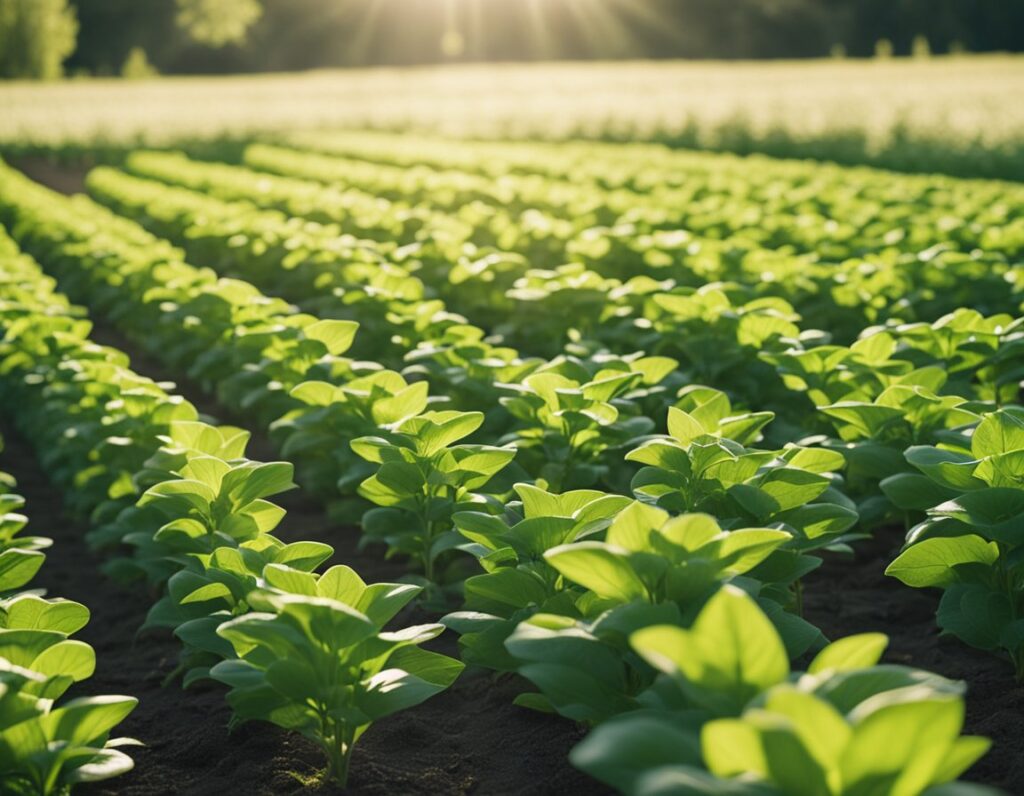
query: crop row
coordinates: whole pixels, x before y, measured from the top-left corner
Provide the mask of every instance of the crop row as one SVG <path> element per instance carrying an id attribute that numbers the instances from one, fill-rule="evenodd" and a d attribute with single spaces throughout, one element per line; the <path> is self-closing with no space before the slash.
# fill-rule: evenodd
<path id="1" fill-rule="evenodd" d="M 516 324 L 552 339 L 551 318 L 577 330 L 577 340 L 598 337 L 597 346 L 624 352 L 643 350 L 678 361 L 679 369 L 666 384 L 708 384 L 741 398 L 744 403 L 776 411 L 791 426 L 781 438 L 794 440 L 810 432 L 827 432 L 850 461 L 857 492 L 868 496 L 880 479 L 905 468 L 901 453 L 908 446 L 925 440 L 932 430 L 970 417 L 953 411 L 954 404 L 978 399 L 998 404 L 1016 401 L 1020 358 L 1019 327 L 1010 315 L 981 316 L 978 312 L 961 310 L 932 323 L 898 324 L 864 330 L 861 340 L 849 347 L 831 345 L 825 333 L 800 331 L 800 316 L 782 299 L 757 299 L 736 285 L 709 285 L 696 290 L 655 288 L 647 296 L 631 296 L 617 284 L 569 267 L 557 273 L 536 273 L 517 282 Z M 467 337 L 468 327 L 433 328 L 423 325 L 421 345 L 408 357 L 410 378 L 426 376 L 438 395 L 457 396 L 457 407 L 499 412 L 502 391 L 486 385 L 485 355 L 493 382 L 521 381 L 533 372 L 533 366 L 518 367 L 511 351 L 476 346 L 481 330 Z M 975 268 L 984 269 L 980 261 L 944 272 L 938 263 L 918 261 L 914 273 L 942 288 L 896 289 L 902 314 L 932 316 L 938 309 L 936 298 L 954 302 L 980 290 Z M 201 207 L 208 229 L 212 215 L 244 212 L 238 204 L 206 199 L 190 192 L 175 191 L 173 219 L 161 228 L 186 244 L 200 234 L 190 220 Z M 119 207 L 151 218 L 150 197 L 160 189 L 111 172 L 99 172 L 92 181 L 99 195 Z M 990 272 L 992 302 L 1015 311 L 1017 299 L 1007 297 L 1004 276 Z M 281 281 L 269 280 L 242 255 L 234 258 L 234 268 L 272 289 Z M 309 298 L 320 295 L 314 280 L 293 280 L 288 289 Z M 267 225 L 248 224 L 245 239 L 258 242 Z M 211 237 L 211 247 L 229 245 L 223 233 Z M 818 418 L 807 421 L 813 407 L 823 408 Z M 489 423 L 490 430 L 507 425 L 507 420 Z M 882 414 L 866 423 L 859 414 Z M 887 450 L 880 458 L 863 452 Z M 459 336 L 471 345 L 455 346 Z M 505 367 L 495 372 L 493 360 Z M 648 416 L 660 417 L 646 405 Z"/>
<path id="2" fill-rule="evenodd" d="M 740 237 L 716 241 L 674 229 L 641 234 L 632 224 L 577 230 L 558 218 L 538 222 L 536 209 L 515 219 L 506 212 L 498 228 L 491 233 L 472 205 L 460 211 L 465 223 L 434 224 L 430 206 L 391 204 L 369 195 L 235 167 L 195 163 L 177 155 L 142 153 L 129 158 L 126 165 L 146 181 L 99 169 L 90 176 L 90 189 L 97 198 L 143 221 L 160 233 L 181 240 L 183 226 L 190 228 L 183 241 L 195 258 L 215 262 L 218 253 L 199 249 L 195 241 L 209 236 L 210 216 L 239 215 L 238 203 L 255 204 L 319 222 L 298 233 L 292 220 L 290 264 L 304 257 L 295 250 L 332 252 L 318 258 L 353 257 L 353 251 L 403 266 L 454 309 L 525 348 L 564 338 L 566 323 L 605 331 L 606 344 L 631 345 L 629 324 L 652 294 L 690 295 L 709 283 L 723 283 L 745 303 L 761 298 L 782 301 L 801 314 L 807 327 L 827 328 L 836 339 L 849 342 L 867 325 L 889 321 L 933 320 L 966 304 L 988 313 L 1015 310 L 1021 301 L 1019 277 L 1003 255 L 978 252 L 964 254 L 936 249 L 922 255 L 893 253 L 839 263 L 816 262 L 815 258 L 768 250 Z M 195 189 L 228 201 L 168 190 L 151 179 Z M 339 230 L 366 241 L 360 245 L 348 238 L 348 253 L 338 250 Z M 562 257 L 571 264 L 554 268 L 530 268 L 538 262 L 559 263 Z M 371 240 L 397 234 L 398 247 Z M 333 284 L 330 278 L 320 276 L 320 291 Z M 555 255 L 540 253 L 555 240 Z M 526 314 L 531 322 L 514 325 Z M 548 328 L 563 318 L 561 328 Z"/>
<path id="3" fill-rule="evenodd" d="M 863 524 L 872 525 L 891 515 L 892 505 L 878 491 L 879 482 L 914 470 L 902 456 L 910 445 L 941 441 L 944 430 L 980 422 L 982 412 L 1016 398 L 1021 358 L 1018 326 L 1008 317 L 981 318 L 977 313 L 963 311 L 932 325 L 917 324 L 876 332 L 851 348 L 818 345 L 761 355 L 773 361 L 787 385 L 809 396 L 821 410 L 818 428 L 833 439 L 827 444 L 847 459 L 848 491 L 859 500 Z M 518 428 L 511 439 L 519 448 L 516 467 L 556 488 L 607 483 L 621 490 L 633 471 L 615 463 L 616 451 L 643 432 L 636 424 L 643 415 L 657 416 L 650 406 L 621 400 L 625 392 L 610 395 L 616 413 L 611 427 L 584 404 L 574 407 L 585 420 L 585 426 L 567 424 L 562 395 L 548 393 L 547 400 L 531 409 L 521 401 L 502 403 L 494 394 L 489 404 L 480 393 L 464 395 L 468 407 L 491 413 L 519 408 L 519 420 L 532 420 L 537 428 Z M 345 393 L 326 385 L 311 385 L 292 394 L 317 407 L 297 423 L 302 432 L 286 451 L 310 453 L 318 449 L 339 466 L 319 461 L 316 471 L 333 474 L 343 489 L 355 487 L 367 468 L 350 466 L 359 459 L 343 452 L 359 431 L 372 432 L 374 423 L 352 424 L 352 420 L 338 417 L 337 403 Z M 417 542 L 425 569 L 433 568 L 429 549 L 436 532 Z M 425 391 L 405 407 L 414 413 L 427 404 Z M 541 381 L 526 375 L 525 386 L 536 394 Z M 617 422 L 623 407 L 629 407 L 630 424 Z M 491 421 L 484 430 L 494 432 L 508 421 Z M 329 492 L 332 478 L 320 478 L 321 489 Z M 693 406 L 691 392 L 676 408 Z M 448 371 L 452 383 L 466 380 Z M 404 390 L 408 385 L 395 377 L 395 385 Z M 351 414 L 351 406 L 339 413 Z M 377 528 L 376 516 L 369 527 Z"/>
<path id="4" fill-rule="evenodd" d="M 703 602 L 709 628 L 721 624 L 721 612 L 739 611 L 748 626 L 758 625 L 740 595 L 718 588 L 725 579 L 757 596 L 793 655 L 817 641 L 817 633 L 782 608 L 793 605 L 795 584 L 817 560 L 814 550 L 843 543 L 856 516 L 833 484 L 844 459 L 839 452 L 790 446 L 775 451 L 752 448 L 771 414 L 735 416 L 723 394 L 691 387 L 668 412 L 669 436 L 649 439 L 628 455 L 644 467 L 631 478 L 636 504 L 625 498 L 543 481 L 510 489 L 502 471 L 531 450 L 525 433 L 515 449 L 458 444 L 485 421 L 479 414 L 460 412 L 419 414 L 381 426 L 372 436 L 353 439 L 352 451 L 375 466 L 359 488 L 364 498 L 380 505 L 363 519 L 367 534 L 422 562 L 423 572 L 441 581 L 461 581 L 457 562 L 477 557 L 485 573 L 465 580 L 466 609 L 446 621 L 463 635 L 464 657 L 488 666 L 514 669 L 538 686 L 541 695 L 525 696 L 522 703 L 554 710 L 592 723 L 648 702 L 639 696 L 655 686 L 656 669 L 630 652 L 631 635 L 667 618 L 685 628 Z M 828 354 L 849 358 L 851 364 L 877 365 L 897 382 L 913 373 L 895 413 L 852 409 L 848 416 L 885 415 L 887 423 L 905 424 L 924 433 L 935 430 L 934 416 L 911 412 L 922 393 L 941 387 L 934 367 L 913 365 L 922 358 L 956 361 L 965 389 L 985 391 L 998 384 L 999 356 L 1016 341 L 1003 319 L 984 319 L 968 312 L 933 326 L 913 326 L 880 334 L 851 349 L 815 350 L 798 364 Z M 203 272 L 164 268 L 169 246 L 145 264 L 145 252 L 160 245 L 84 203 L 57 199 L 8 174 L 4 203 L 21 237 L 45 253 L 45 261 L 80 260 L 83 253 L 116 251 L 93 274 L 118 273 L 120 261 L 141 264 L 139 271 L 157 278 L 178 272 L 184 285 Z M 625 391 L 637 385 L 636 373 L 617 371 L 576 387 L 550 377 L 524 381 L 544 403 L 532 408 L 506 400 L 533 421 L 544 419 L 547 399 L 568 403 L 547 408 L 574 458 L 599 436 L 610 405 L 617 421 Z M 582 682 L 581 660 L 609 660 L 591 695 L 565 691 Z M 324 409 L 346 413 L 336 385 L 299 388 Z M 980 357 L 972 346 L 966 367 L 955 333 L 964 330 L 962 344 L 983 330 L 991 342 Z M 198 334 L 188 312 L 182 322 L 167 324 L 166 346 Z M 969 422 L 954 403 L 927 393 L 941 405 L 934 413 Z M 156 292 L 144 291 L 173 312 L 182 296 Z M 115 318 L 147 305 L 123 294 Z M 586 459 L 568 458 L 560 469 L 567 475 L 586 471 Z M 831 384 L 873 398 L 865 384 L 844 383 L 842 374 Z M 710 558 L 713 563 L 703 589 L 692 574 Z M 46 250 L 45 221 L 58 227 L 54 249 Z M 120 229 L 121 241 L 95 239 L 99 230 Z M 691 746 L 707 720 L 706 715 L 688 731 Z M 239 293 L 239 307 L 268 301 Z M 108 279 L 108 299 L 127 280 Z M 580 637 L 589 638 L 585 657 L 578 658 Z M 80 239 L 67 244 L 67 232 L 78 227 Z M 664 562 L 650 570 L 654 550 Z M 62 230 L 59 209 L 70 213 Z M 684 515 L 673 521 L 663 509 Z M 833 372 L 818 373 L 826 384 Z M 725 595 L 707 602 L 709 592 Z M 716 519 L 688 513 L 706 511 Z"/>
<path id="5" fill-rule="evenodd" d="M 519 161 L 530 160 L 532 174 L 505 169 L 501 144 L 451 143 L 415 145 L 416 152 L 403 158 L 398 137 L 378 137 L 368 142 L 361 136 L 303 135 L 298 143 L 325 151 L 321 156 L 281 147 L 250 146 L 245 155 L 246 163 L 265 170 L 370 189 L 375 182 L 383 196 L 401 199 L 403 195 L 448 204 L 453 198 L 521 209 L 542 208 L 583 228 L 597 224 L 635 223 L 639 231 L 683 228 L 707 238 L 739 237 L 770 247 L 808 253 L 833 261 L 889 250 L 913 253 L 939 245 L 967 252 L 979 247 L 1011 256 L 1021 251 L 1024 229 L 1021 213 L 1024 196 L 1017 185 L 986 181 L 973 182 L 937 177 L 913 177 L 861 169 L 842 169 L 781 161 L 712 157 L 640 147 L 640 158 L 598 145 L 516 145 Z M 444 152 L 454 149 L 458 160 L 475 158 L 475 166 L 449 168 Z M 626 177 L 614 185 L 603 185 L 587 174 L 620 174 Z"/>
<path id="6" fill-rule="evenodd" d="M 121 749 L 136 743 L 128 738 L 110 738 L 110 732 L 134 709 L 138 700 L 127 696 L 96 696 L 65 699 L 68 690 L 93 675 L 97 658 L 91 645 L 71 637 L 89 623 L 90 613 L 85 605 L 64 599 L 44 598 L 44 590 L 27 588 L 44 563 L 52 539 L 24 534 L 29 519 L 20 512 L 26 501 L 14 492 L 15 482 L 7 473 L 0 473 L 0 789 L 15 796 L 41 796 L 63 793 L 74 784 L 99 781 L 130 771 L 134 762 Z M 70 314 L 70 307 L 35 263 L 22 255 L 0 228 L 0 317 L 7 339 L 0 344 L 0 366 L 5 382 L 28 363 L 9 342 L 34 324 L 56 315 L 67 316 L 68 325 L 82 325 Z"/>
<path id="7" fill-rule="evenodd" d="M 577 765 L 629 792 L 641 793 L 667 772 L 699 780 L 757 769 L 756 759 L 736 760 L 733 739 L 763 732 L 751 702 L 810 724 L 822 710 L 846 727 L 841 758 L 817 760 L 811 746 L 804 776 L 837 777 L 850 789 L 883 777 L 894 786 L 905 778 L 913 747 L 879 763 L 871 754 L 880 734 L 942 721 L 943 734 L 931 733 L 946 754 L 926 765 L 916 764 L 914 781 L 938 785 L 964 770 L 988 745 L 981 739 L 958 736 L 963 717 L 962 686 L 906 667 L 875 666 L 886 640 L 874 634 L 849 638 L 822 649 L 796 687 L 790 684 L 788 654 L 774 626 L 751 599 L 752 583 L 745 577 L 784 543 L 788 533 L 765 529 L 723 530 L 706 514 L 676 517 L 624 498 L 577 491 L 557 496 L 521 485 L 523 520 L 502 530 L 499 518 L 467 512 L 461 523 L 466 537 L 497 551 L 483 555 L 494 568 L 466 592 L 502 606 L 502 595 L 525 596 L 506 575 L 550 568 L 562 577 L 546 578 L 553 592 L 545 607 L 574 605 L 569 614 L 536 614 L 512 630 L 504 646 L 542 693 L 520 701 L 590 723 L 626 714 L 601 726 L 573 753 Z M 112 515 L 134 553 L 128 564 L 168 591 L 150 614 L 149 626 L 173 628 L 182 642 L 187 684 L 210 676 L 230 686 L 228 698 L 239 720 L 266 718 L 311 737 L 323 746 L 333 776 L 343 782 L 352 745 L 371 720 L 417 703 L 449 684 L 460 669 L 454 662 L 414 646 L 441 631 L 437 625 L 384 633 L 381 628 L 419 589 L 390 583 L 367 588 L 349 568 L 335 567 L 318 576 L 311 571 L 331 553 L 325 545 L 282 543 L 270 534 L 284 513 L 265 499 L 290 487 L 290 467 L 244 460 L 245 433 L 198 423 L 190 406 L 126 370 L 123 355 L 88 343 L 82 322 L 58 314 L 34 315 L 20 327 L 5 326 L 4 401 L 70 484 L 109 484 L 93 511 Z M 620 741 L 633 736 L 636 720 L 670 729 L 669 740 L 640 772 Z M 494 628 L 480 628 L 484 617 L 474 612 L 451 616 L 448 623 L 474 626 L 466 647 L 483 661 L 494 645 Z M 420 417 L 420 428 L 434 421 L 435 430 L 415 452 L 424 456 L 456 435 L 439 414 Z M 76 436 L 71 444 L 62 430 L 74 408 L 76 426 L 117 432 L 118 455 L 111 455 L 112 437 Z M 633 657 L 603 636 L 609 629 L 640 655 L 636 674 L 622 669 Z M 608 527 L 604 543 L 567 531 L 579 524 Z M 769 782 L 779 754 L 765 734 L 763 760 Z M 701 607 L 687 630 L 672 612 Z M 589 649 L 591 665 L 580 669 L 579 644 Z M 706 572 L 703 586 L 690 575 L 699 561 Z M 646 703 L 662 700 L 642 715 L 629 709 Z M 655 551 L 665 570 L 649 570 Z M 559 537 L 578 541 L 541 549 Z M 808 739 L 795 728 L 794 739 L 806 746 Z M 598 620 L 585 623 L 584 605 Z M 789 785 L 776 777 L 778 792 Z"/>
<path id="8" fill-rule="evenodd" d="M 445 629 L 436 623 L 385 631 L 385 627 L 421 589 L 411 584 L 366 584 L 346 565 L 316 571 L 334 553 L 328 545 L 312 542 L 285 543 L 271 534 L 286 513 L 267 499 L 293 487 L 291 464 L 246 460 L 247 431 L 204 424 L 192 405 L 128 369 L 125 354 L 89 341 L 90 324 L 67 312 L 66 301 L 49 308 L 22 303 L 26 291 L 51 284 L 41 273 L 5 298 L 2 402 L 48 464 L 49 471 L 99 527 L 94 537 L 103 547 L 131 551 L 110 569 L 119 576 L 144 579 L 165 593 L 150 612 L 144 629 L 170 629 L 183 644 L 180 667 L 186 686 L 208 678 L 226 684 L 236 722 L 264 718 L 308 737 L 322 748 L 332 777 L 344 784 L 353 745 L 374 720 L 419 703 L 451 685 L 463 667 L 458 661 L 418 648 Z M 68 704 L 40 722 L 41 731 L 54 736 L 49 750 L 29 759 L 48 779 L 32 782 L 25 793 L 52 793 L 74 782 L 120 773 L 131 765 L 113 742 L 102 752 L 107 730 L 135 705 L 135 699 L 97 698 Z M 87 664 L 92 653 L 59 640 L 54 632 L 4 637 L 4 650 L 23 656 L 62 643 L 51 664 L 77 666 L 68 673 L 52 672 L 52 681 L 12 671 L 12 683 L 29 682 L 28 694 L 58 695 Z M 31 603 L 3 602 L 7 616 L 42 620 L 50 615 Z M 80 626 L 83 608 L 68 603 L 52 609 L 54 622 Z M 27 720 L 10 734 L 15 753 L 37 741 Z M 72 771 L 58 781 L 60 763 Z"/>

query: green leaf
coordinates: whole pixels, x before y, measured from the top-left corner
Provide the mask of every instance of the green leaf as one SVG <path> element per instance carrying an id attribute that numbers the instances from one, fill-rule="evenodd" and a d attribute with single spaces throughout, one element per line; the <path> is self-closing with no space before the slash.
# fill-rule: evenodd
<path id="1" fill-rule="evenodd" d="M 942 537 L 926 539 L 911 545 L 898 556 L 884 572 L 911 587 L 946 587 L 954 583 L 963 582 L 963 578 L 956 568 L 969 564 L 978 564 L 986 568 L 994 564 L 999 557 L 999 548 L 995 543 L 987 542 L 976 534 L 956 537 Z"/>
<path id="2" fill-rule="evenodd" d="M 956 696 L 935 697 L 878 706 L 875 700 L 886 700 L 883 695 L 861 705 L 853 712 L 854 732 L 845 750 L 840 764 L 845 790 L 853 796 L 865 796 L 875 793 L 882 782 L 890 781 L 888 793 L 919 793 L 934 781 L 937 770 L 942 766 L 947 750 L 962 728 L 964 707 L 962 700 Z"/>
<path id="3" fill-rule="evenodd" d="M 132 697 L 116 696 L 99 696 L 75 699 L 54 710 L 41 720 L 49 737 L 75 745 L 90 745 L 102 738 L 129 715 L 138 704 L 138 700 Z"/>
<path id="4" fill-rule="evenodd" d="M 634 792 L 637 781 L 648 772 L 666 766 L 683 764 L 698 767 L 703 764 L 699 732 L 699 720 L 673 716 L 663 713 L 637 711 L 608 720 L 593 730 L 570 752 L 570 762 L 591 776 L 625 793 Z"/>
<path id="5" fill-rule="evenodd" d="M 913 473 L 899 473 L 882 480 L 880 485 L 883 492 L 893 504 L 901 509 L 923 511 L 933 507 L 949 499 L 954 495 L 953 491 L 941 485 L 924 475 Z"/>
<path id="6" fill-rule="evenodd" d="M 819 674 L 829 671 L 846 671 L 871 667 L 879 661 L 888 643 L 888 638 L 882 633 L 866 633 L 843 638 L 830 644 L 815 657 L 808 669 L 809 674 Z"/>
<path id="7" fill-rule="evenodd" d="M 637 631 L 630 638 L 631 645 L 652 666 L 668 673 L 678 672 L 697 689 L 707 692 L 710 697 L 724 697 L 724 702 L 737 712 L 759 692 L 784 680 L 789 674 L 788 656 L 774 626 L 748 595 L 734 586 L 725 585 L 708 601 L 689 630 L 668 626 L 651 627 Z"/>
<path id="8" fill-rule="evenodd" d="M 223 478 L 222 491 L 227 493 L 237 507 L 244 506 L 258 499 L 272 496 L 296 488 L 292 480 L 294 468 L 292 464 L 287 462 L 270 462 L 266 463 L 249 463 L 235 467 Z"/>
<path id="9" fill-rule="evenodd" d="M 670 407 L 668 411 L 668 432 L 681 445 L 686 446 L 699 437 L 709 433 L 691 414 L 675 407 Z"/>
<path id="10" fill-rule="evenodd" d="M 311 406 L 328 406 L 335 402 L 338 390 L 336 386 L 326 382 L 318 381 L 308 381 L 298 385 L 291 390 L 290 395 L 294 399 Z"/>
<path id="11" fill-rule="evenodd" d="M 743 774 L 766 777 L 768 773 L 768 764 L 757 728 L 745 721 L 734 719 L 717 719 L 706 724 L 701 733 L 701 743 L 705 763 L 709 771 L 719 777 L 730 778 Z"/>
<path id="12" fill-rule="evenodd" d="M 942 597 L 937 615 L 939 626 L 968 644 L 983 650 L 996 649 L 1001 643 L 1005 632 L 1014 619 L 1013 608 L 1005 595 L 981 584 L 965 584 L 955 583 L 947 588 Z"/>
<path id="13" fill-rule="evenodd" d="M 545 560 L 567 578 L 591 590 L 600 597 L 625 602 L 645 598 L 647 593 L 645 586 L 634 572 L 624 551 L 620 553 L 606 544 L 598 542 L 579 542 L 554 548 L 544 553 Z"/>
<path id="14" fill-rule="evenodd" d="M 31 581 L 41 567 L 45 559 L 45 555 L 38 551 L 31 551 L 14 548 L 0 552 L 0 593 L 21 588 Z"/>
<path id="15" fill-rule="evenodd" d="M 978 459 L 1024 449 L 1024 418 L 1005 411 L 999 411 L 986 416 L 974 431 L 971 440 L 971 452 Z"/>
<path id="16" fill-rule="evenodd" d="M 303 328 L 303 333 L 306 338 L 320 341 L 324 344 L 330 355 L 339 356 L 350 348 L 360 325 L 354 321 L 336 320 L 321 320 Z"/>
<path id="17" fill-rule="evenodd" d="M 907 461 L 941 486 L 960 492 L 984 487 L 985 483 L 972 475 L 979 462 L 967 455 L 928 446 L 915 446 L 908 449 L 904 454 Z"/>
<path id="18" fill-rule="evenodd" d="M 608 544 L 635 552 L 651 550 L 650 535 L 664 525 L 669 516 L 666 512 L 638 501 L 635 501 L 617 515 L 610 525 L 606 537 Z"/>

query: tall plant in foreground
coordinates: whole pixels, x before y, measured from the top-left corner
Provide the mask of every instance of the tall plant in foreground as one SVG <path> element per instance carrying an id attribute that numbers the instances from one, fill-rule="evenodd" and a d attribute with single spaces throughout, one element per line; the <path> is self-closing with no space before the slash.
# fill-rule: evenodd
<path id="1" fill-rule="evenodd" d="M 706 605 L 689 629 L 666 625 L 646 628 L 629 637 L 633 650 L 662 673 L 645 700 L 646 707 L 605 722 L 571 752 L 573 764 L 630 796 L 865 796 L 980 796 L 994 792 L 987 788 L 953 782 L 989 749 L 988 739 L 960 735 L 964 719 L 963 684 L 912 668 L 878 663 L 888 640 L 879 633 L 843 638 L 820 651 L 805 673 L 791 673 L 784 647 L 768 619 L 743 591 L 726 585 Z"/>

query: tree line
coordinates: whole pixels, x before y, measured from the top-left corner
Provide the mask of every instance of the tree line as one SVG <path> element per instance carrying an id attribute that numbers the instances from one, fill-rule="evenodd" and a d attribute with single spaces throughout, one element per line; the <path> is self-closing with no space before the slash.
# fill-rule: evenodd
<path id="1" fill-rule="evenodd" d="M 1024 3 L 1019 0 L 545 0 L 538 4 L 514 0 L 144 0 L 0 0 L 0 76 L 53 78 L 62 74 L 115 74 L 260 72 L 330 67 L 427 64 L 454 61 L 516 61 L 633 58 L 800 58 L 832 55 L 869 56 L 879 51 L 905 55 L 925 41 L 931 52 L 1024 50 Z"/>

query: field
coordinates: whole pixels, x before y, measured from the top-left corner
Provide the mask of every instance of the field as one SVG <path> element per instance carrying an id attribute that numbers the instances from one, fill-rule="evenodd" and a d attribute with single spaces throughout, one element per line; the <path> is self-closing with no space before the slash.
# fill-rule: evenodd
<path id="1" fill-rule="evenodd" d="M 0 462 L 0 791 L 15 794 L 441 794 L 627 794 L 631 796 L 986 796 L 1024 791 L 1024 405 L 1024 183 L 1024 130 L 1005 101 L 1022 79 L 1018 60 L 1000 57 L 792 66 L 601 65 L 239 79 L 0 86 L 0 406 Z M 639 92 L 659 72 L 668 88 Z M 776 157 L 798 152 L 838 163 Z M 587 94 L 596 71 L 607 90 Z"/>
<path id="2" fill-rule="evenodd" d="M 1024 93 L 1024 60 L 1020 56 L 976 55 L 916 59 L 743 62 L 648 62 L 479 66 L 335 71 L 238 77 L 163 78 L 155 81 L 79 80 L 42 86 L 26 82 L 0 83 L 0 148 L 131 145 L 163 145 L 184 138 L 206 138 L 322 127 L 416 129 L 461 136 L 552 138 L 580 136 L 633 141 L 652 140 L 682 147 L 812 158 L 914 171 L 940 171 L 963 176 L 1024 179 L 1024 112 L 1008 99 Z"/>

